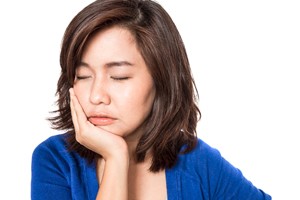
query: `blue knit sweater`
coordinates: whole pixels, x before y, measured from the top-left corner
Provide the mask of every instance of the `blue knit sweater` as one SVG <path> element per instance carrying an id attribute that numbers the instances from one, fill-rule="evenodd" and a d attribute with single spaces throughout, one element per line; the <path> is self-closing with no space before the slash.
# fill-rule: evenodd
<path id="1" fill-rule="evenodd" d="M 199 139 L 197 147 L 194 150 L 187 154 L 180 155 L 176 165 L 172 168 L 166 170 L 167 195 L 169 200 L 238 200 L 260 200 L 271 199 L 270 196 L 254 186 L 251 182 L 246 179 L 238 169 L 234 167 L 222 157 L 218 151 Z M 96 174 L 96 169 L 94 164 L 87 164 L 86 160 L 82 158 L 77 154 L 68 152 L 64 138 L 67 134 L 60 134 L 49 138 L 36 147 L 33 153 L 32 158 L 31 200 L 49 200 L 53 199 L 64 200 L 95 200 L 98 189 L 98 184 Z"/>

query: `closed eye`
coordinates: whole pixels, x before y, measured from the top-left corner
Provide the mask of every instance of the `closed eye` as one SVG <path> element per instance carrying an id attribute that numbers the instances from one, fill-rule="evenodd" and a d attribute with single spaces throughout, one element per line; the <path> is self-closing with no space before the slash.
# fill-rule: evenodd
<path id="1" fill-rule="evenodd" d="M 118 81 L 127 80 L 131 77 L 117 77 L 111 76 L 111 79 Z"/>
<path id="2" fill-rule="evenodd" d="M 77 81 L 78 80 L 82 80 L 90 78 L 90 76 L 76 76 Z"/>

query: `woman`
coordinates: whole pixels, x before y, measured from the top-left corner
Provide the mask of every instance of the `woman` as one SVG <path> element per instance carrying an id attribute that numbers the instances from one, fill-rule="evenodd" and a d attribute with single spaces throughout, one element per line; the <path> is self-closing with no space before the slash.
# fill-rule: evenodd
<path id="1" fill-rule="evenodd" d="M 108 199 L 112 200 L 133 199 L 247 199 L 272 199 L 269 195 L 258 189 L 243 177 L 242 173 L 221 157 L 218 151 L 210 147 L 196 136 L 196 125 L 201 115 L 196 103 L 196 91 L 184 45 L 176 27 L 166 11 L 156 2 L 149 0 L 99 0 L 89 5 L 76 15 L 67 28 L 63 40 L 60 59 L 61 71 L 57 89 L 59 109 L 56 116 L 50 119 L 54 129 L 67 130 L 65 134 L 53 136 L 40 144 L 34 151 L 32 161 L 32 199 Z"/>

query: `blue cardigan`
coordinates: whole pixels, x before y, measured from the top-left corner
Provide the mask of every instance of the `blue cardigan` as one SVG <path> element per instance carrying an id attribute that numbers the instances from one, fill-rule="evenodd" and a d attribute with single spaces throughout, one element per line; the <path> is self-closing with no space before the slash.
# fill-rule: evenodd
<path id="1" fill-rule="evenodd" d="M 249 181 L 243 177 L 242 173 L 223 158 L 218 151 L 199 139 L 197 147 L 194 150 L 187 154 L 180 155 L 176 165 L 172 168 L 166 170 L 166 179 L 168 200 L 213 200 L 211 199 L 222 200 L 228 199 L 235 200 L 257 200 L 272 199 L 269 195 L 257 188 Z M 35 148 L 32 157 L 31 200 L 46 200 L 50 199 L 67 200 L 71 199 L 86 200 L 93 200 L 96 198 L 98 187 L 95 164 L 87 164 L 86 160 L 75 153 L 67 152 L 65 138 L 66 134 L 61 134 L 50 137 Z"/>

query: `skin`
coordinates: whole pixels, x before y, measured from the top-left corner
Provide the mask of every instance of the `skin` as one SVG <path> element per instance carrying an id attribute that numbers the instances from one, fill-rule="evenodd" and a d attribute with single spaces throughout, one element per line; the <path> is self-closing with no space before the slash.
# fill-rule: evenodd
<path id="1" fill-rule="evenodd" d="M 97 168 L 99 187 L 97 198 L 103 200 L 108 199 L 112 200 L 143 199 L 153 199 L 155 193 L 158 199 L 166 199 L 166 194 L 165 175 L 164 171 L 155 174 L 148 171 L 151 161 L 151 155 L 147 155 L 145 163 L 137 164 L 130 159 L 140 137 L 143 133 L 143 124 L 151 110 L 155 96 L 155 89 L 152 78 L 131 34 L 128 30 L 118 27 L 113 27 L 97 33 L 89 39 L 83 52 L 81 63 L 76 69 L 76 75 L 73 88 L 70 89 L 72 121 L 73 120 L 77 141 L 86 147 L 104 157 L 98 161 Z"/>

